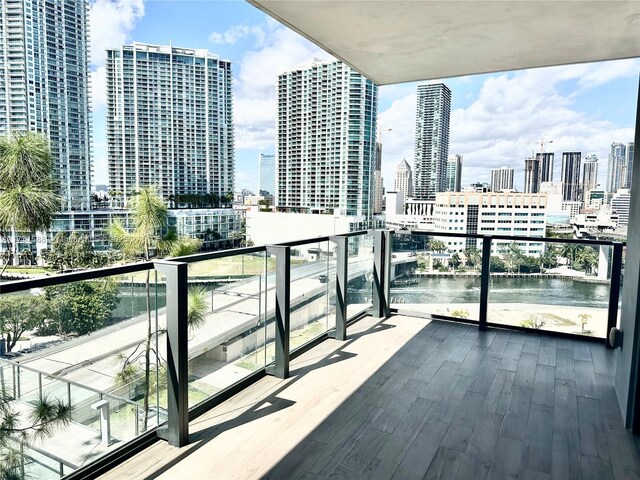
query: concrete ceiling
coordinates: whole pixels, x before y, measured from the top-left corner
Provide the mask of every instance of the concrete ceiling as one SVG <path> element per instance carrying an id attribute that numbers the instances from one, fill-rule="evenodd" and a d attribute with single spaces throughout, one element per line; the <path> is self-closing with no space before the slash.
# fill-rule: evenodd
<path id="1" fill-rule="evenodd" d="M 527 68 L 627 58 L 640 56 L 640 1 L 553 1 L 539 0 L 517 1 L 462 1 L 440 0 L 406 1 L 384 0 L 374 1 L 304 0 L 247 0 L 252 4 L 304 36 L 328 52 L 352 66 L 379 85 Z"/>

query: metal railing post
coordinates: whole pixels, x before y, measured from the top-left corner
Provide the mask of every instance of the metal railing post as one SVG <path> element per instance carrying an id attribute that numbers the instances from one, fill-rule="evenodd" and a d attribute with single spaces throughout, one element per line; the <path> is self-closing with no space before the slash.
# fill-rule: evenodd
<path id="1" fill-rule="evenodd" d="M 189 436 L 188 413 L 188 270 L 188 264 L 183 262 L 158 261 L 154 263 L 155 269 L 166 277 L 166 320 L 167 342 L 167 404 L 168 416 L 167 427 L 158 431 L 159 436 L 166 439 L 171 446 L 182 447 L 188 443 Z M 148 416 L 148 411 L 142 413 Z"/>
<path id="2" fill-rule="evenodd" d="M 484 237 L 483 240 L 482 259 L 481 280 L 480 302 L 479 321 L 479 330 L 483 331 L 487 330 L 487 322 L 488 300 L 489 289 L 490 271 L 491 245 L 492 240 L 491 237 Z"/>
<path id="3" fill-rule="evenodd" d="M 40 373 L 38 373 L 38 391 L 39 399 L 42 400 L 43 396 L 42 378 L 42 374 Z"/>
<path id="4" fill-rule="evenodd" d="M 374 317 L 383 318 L 389 315 L 388 300 L 389 282 L 384 278 L 389 276 L 390 264 L 391 253 L 387 246 L 391 232 L 387 231 L 378 230 L 374 232 L 374 258 L 373 281 L 373 305 L 372 314 Z"/>
<path id="5" fill-rule="evenodd" d="M 619 296 L 620 298 L 621 276 L 622 262 L 623 244 L 619 242 L 615 242 L 613 246 L 613 250 L 611 272 L 607 327 L 605 338 L 605 343 L 608 348 L 614 348 L 609 344 L 608 337 L 611 328 L 617 328 Z"/>
<path id="6" fill-rule="evenodd" d="M 275 308 L 275 360 L 273 368 L 268 368 L 267 373 L 282 379 L 288 378 L 289 374 L 290 350 L 290 283 L 291 279 L 290 256 L 290 246 L 267 246 L 267 252 L 276 256 L 276 284 L 275 289 L 276 293 Z"/>
<path id="7" fill-rule="evenodd" d="M 346 340 L 347 336 L 347 330 L 346 326 L 347 320 L 347 312 L 348 300 L 347 296 L 348 274 L 348 237 L 331 236 L 330 241 L 336 244 L 336 252 L 337 256 L 336 269 L 336 292 L 335 333 L 334 338 L 337 340 Z"/>
<path id="8" fill-rule="evenodd" d="M 17 365 L 17 369 L 16 370 L 17 374 L 15 377 L 16 379 L 17 395 L 14 397 L 19 399 L 21 396 L 21 385 L 20 380 L 21 370 L 20 365 Z"/>
<path id="9" fill-rule="evenodd" d="M 390 308 L 390 304 L 391 268 L 392 251 L 393 247 L 392 241 L 393 237 L 393 231 L 387 229 L 384 233 L 384 255 L 385 257 L 383 283 L 384 303 L 384 309 L 385 317 L 389 317 L 391 313 Z"/>

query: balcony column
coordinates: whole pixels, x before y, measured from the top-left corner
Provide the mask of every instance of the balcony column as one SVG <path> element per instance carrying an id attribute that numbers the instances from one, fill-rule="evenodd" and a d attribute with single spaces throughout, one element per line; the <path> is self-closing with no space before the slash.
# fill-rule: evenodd
<path id="1" fill-rule="evenodd" d="M 346 327 L 347 319 L 347 308 L 348 304 L 347 300 L 348 270 L 348 237 L 336 236 L 331 236 L 330 241 L 336 244 L 336 289 L 335 293 L 336 297 L 336 316 L 335 320 L 336 324 L 334 338 L 337 340 L 346 340 L 347 336 L 347 331 Z"/>
<path id="2" fill-rule="evenodd" d="M 624 333 L 623 343 L 617 359 L 617 364 L 615 382 L 615 389 L 626 427 L 632 430 L 634 434 L 640 434 L 640 161 L 640 155 L 636 152 L 640 143 L 640 82 L 638 92 L 638 103 L 636 113 L 635 146 L 632 175 L 626 257 L 623 288 L 622 293 L 622 308 L 620 326 Z"/>
<path id="3" fill-rule="evenodd" d="M 273 375 L 278 378 L 284 379 L 289 377 L 290 349 L 290 293 L 291 288 L 290 247 L 286 246 L 271 245 L 267 247 L 267 253 L 274 255 L 276 258 L 276 276 L 275 333 L 275 363 L 272 367 L 267 368 L 267 373 Z"/>
<path id="4" fill-rule="evenodd" d="M 490 281 L 490 268 L 491 248 L 492 238 L 487 236 L 483 238 L 482 260 L 481 277 L 480 305 L 479 308 L 479 330 L 483 331 L 487 330 L 488 297 Z"/>
<path id="5" fill-rule="evenodd" d="M 166 317 L 167 339 L 167 375 L 168 415 L 167 428 L 158 430 L 158 435 L 167 440 L 170 445 L 180 447 L 187 445 L 189 436 L 188 413 L 188 264 L 183 262 L 163 261 L 158 261 L 154 263 L 155 269 L 166 278 Z"/>
<path id="6" fill-rule="evenodd" d="M 380 318 L 385 318 L 390 315 L 389 302 L 390 283 L 389 279 L 390 275 L 391 246 L 391 237 L 392 231 L 375 230 L 374 232 L 374 255 L 373 284 L 373 303 L 372 316 Z"/>

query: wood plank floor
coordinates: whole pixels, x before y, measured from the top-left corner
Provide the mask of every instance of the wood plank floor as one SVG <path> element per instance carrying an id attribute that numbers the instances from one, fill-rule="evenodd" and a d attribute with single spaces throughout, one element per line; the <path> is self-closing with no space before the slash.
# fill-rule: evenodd
<path id="1" fill-rule="evenodd" d="M 368 317 L 350 328 L 347 342 L 328 340 L 293 362 L 291 379 L 265 378 L 192 423 L 190 445 L 179 450 L 160 442 L 112 470 L 104 479 L 341 479 L 617 479 L 640 479 L 640 456 L 637 439 L 624 429 L 613 389 L 615 354 L 602 345 L 499 330 L 479 332 L 476 327 L 400 316 L 381 322 Z"/>

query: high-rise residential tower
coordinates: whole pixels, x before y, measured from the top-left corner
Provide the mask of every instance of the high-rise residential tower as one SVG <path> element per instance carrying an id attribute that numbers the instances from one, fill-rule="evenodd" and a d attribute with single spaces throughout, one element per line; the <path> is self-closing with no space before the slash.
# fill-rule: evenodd
<path id="1" fill-rule="evenodd" d="M 117 49 L 108 49 L 106 62 L 107 84 L 107 140 L 110 189 L 121 193 L 124 206 L 135 189 L 149 185 L 157 185 L 162 196 L 167 200 L 178 195 L 226 195 L 234 191 L 234 141 L 231 63 L 204 50 L 134 43 Z"/>
<path id="2" fill-rule="evenodd" d="M 590 196 L 590 192 L 595 189 L 597 185 L 598 165 L 598 157 L 594 154 L 588 154 L 585 158 L 583 165 L 583 169 L 582 180 L 580 190 L 580 196 L 582 201 L 587 202 Z"/>
<path id="3" fill-rule="evenodd" d="M 410 166 L 407 161 L 403 159 L 396 168 L 394 186 L 395 191 L 403 192 L 405 198 L 413 198 L 413 181 L 412 170 Z"/>
<path id="4" fill-rule="evenodd" d="M 499 169 L 491 169 L 491 192 L 500 192 L 504 190 L 513 190 L 514 180 L 514 169 L 507 167 L 502 167 Z"/>
<path id="5" fill-rule="evenodd" d="M 417 105 L 416 118 L 414 176 L 414 197 L 419 200 L 435 200 L 435 193 L 447 191 L 447 167 L 449 143 L 449 131 L 451 100 L 451 91 L 445 84 L 431 84 L 417 86 Z"/>
<path id="6" fill-rule="evenodd" d="M 279 75 L 277 89 L 276 197 L 275 204 L 278 210 L 295 212 L 312 213 L 328 211 L 350 216 L 365 216 L 370 219 L 373 212 L 374 188 L 374 173 L 376 161 L 376 134 L 378 86 L 342 62 L 337 61 L 329 63 L 315 62 L 311 67 L 296 69 Z"/>
<path id="7" fill-rule="evenodd" d="M 463 155 L 456 154 L 448 156 L 447 171 L 447 191 L 456 192 L 461 192 L 461 177 L 462 169 Z"/>
<path id="8" fill-rule="evenodd" d="M 0 0 L 0 135 L 29 131 L 41 132 L 48 138 L 53 159 L 53 177 L 59 184 L 63 210 L 89 210 L 92 177 L 88 58 L 88 3 L 83 0 Z"/>
<path id="9" fill-rule="evenodd" d="M 376 161 L 374 173 L 374 213 L 378 214 L 382 213 L 384 200 L 384 183 L 381 170 L 382 152 L 382 143 L 377 141 L 376 146 Z"/>
<path id="10" fill-rule="evenodd" d="M 553 181 L 554 165 L 554 153 L 541 152 L 543 153 L 536 153 L 536 159 L 539 163 L 539 183 Z M 539 189 L 539 184 L 538 185 L 538 191 Z"/>
<path id="11" fill-rule="evenodd" d="M 258 193 L 267 192 L 273 196 L 275 193 L 275 155 L 259 154 L 259 178 Z"/>
<path id="12" fill-rule="evenodd" d="M 524 193 L 538 193 L 540 184 L 540 160 L 536 157 L 530 157 L 525 159 L 524 172 Z"/>
<path id="13" fill-rule="evenodd" d="M 626 167 L 627 160 L 626 153 L 626 147 L 623 143 L 613 142 L 608 159 L 607 186 L 607 191 L 610 193 L 614 193 L 619 189 L 625 186 L 627 168 Z"/>
<path id="14" fill-rule="evenodd" d="M 581 152 L 563 152 L 562 157 L 562 175 L 561 179 L 563 188 L 563 201 L 578 201 L 580 196 L 580 178 Z"/>
<path id="15" fill-rule="evenodd" d="M 630 189 L 632 182 L 632 177 L 634 158 L 635 145 L 634 142 L 630 142 L 627 147 L 626 156 L 626 171 L 625 184 L 625 188 Z"/>

